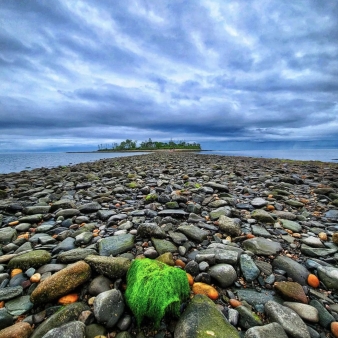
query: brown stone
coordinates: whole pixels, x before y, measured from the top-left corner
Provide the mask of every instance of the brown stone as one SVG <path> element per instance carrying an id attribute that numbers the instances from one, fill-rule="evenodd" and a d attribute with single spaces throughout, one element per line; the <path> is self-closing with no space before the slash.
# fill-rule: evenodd
<path id="1" fill-rule="evenodd" d="M 299 283 L 295 282 L 276 282 L 274 285 L 275 289 L 280 293 L 283 298 L 287 300 L 300 302 L 306 304 L 308 303 L 308 300 L 302 287 Z"/>
<path id="2" fill-rule="evenodd" d="M 0 338 L 19 338 L 17 337 L 24 338 L 28 338 L 32 335 L 33 330 L 29 323 L 25 322 L 19 322 L 0 331 Z"/>
<path id="3" fill-rule="evenodd" d="M 332 238 L 333 244 L 334 242 L 337 246 L 338 244 L 338 232 L 334 232 L 336 233 L 333 233 Z"/>

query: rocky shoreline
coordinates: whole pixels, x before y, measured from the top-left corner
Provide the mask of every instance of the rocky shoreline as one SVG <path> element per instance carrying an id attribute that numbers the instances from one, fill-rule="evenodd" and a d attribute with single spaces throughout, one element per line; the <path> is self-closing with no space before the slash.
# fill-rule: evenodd
<path id="1" fill-rule="evenodd" d="M 250 338 L 273 337 L 338 337 L 338 165 L 334 163 L 321 163 L 183 153 L 160 153 L 109 159 L 50 169 L 40 169 L 0 175 L 0 338 L 17 337 L 71 337 L 78 338 L 109 337 L 125 338 L 132 337 L 241 337 Z M 133 259 L 142 257 L 155 259 L 185 271 L 191 287 L 191 299 L 182 305 L 179 319 L 166 315 L 155 332 L 150 319 L 145 319 L 138 330 L 134 315 L 125 301 L 126 275 Z"/>

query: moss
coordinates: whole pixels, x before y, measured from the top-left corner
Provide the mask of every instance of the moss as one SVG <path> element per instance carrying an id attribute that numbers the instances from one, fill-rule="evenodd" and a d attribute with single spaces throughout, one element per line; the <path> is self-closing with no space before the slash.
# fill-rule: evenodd
<path id="1" fill-rule="evenodd" d="M 158 199 L 158 195 L 156 194 L 148 194 L 145 198 L 146 202 L 149 203 L 150 203 L 157 200 Z"/>
<path id="2" fill-rule="evenodd" d="M 161 320 L 166 313 L 178 317 L 180 313 L 180 304 L 189 297 L 190 290 L 186 273 L 182 270 L 168 266 L 158 261 L 147 259 L 134 260 L 127 274 L 127 289 L 125 295 L 126 301 L 136 318 L 139 327 L 145 316 L 154 321 L 154 328 L 158 328 Z"/>
<path id="3" fill-rule="evenodd" d="M 129 188 L 137 188 L 138 187 L 137 183 L 133 181 L 134 182 L 130 182 L 128 185 Z"/>

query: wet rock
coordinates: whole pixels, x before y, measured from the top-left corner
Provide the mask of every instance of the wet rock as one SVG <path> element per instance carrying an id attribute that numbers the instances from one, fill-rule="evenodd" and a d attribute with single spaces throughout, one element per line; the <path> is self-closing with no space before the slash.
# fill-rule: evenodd
<path id="1" fill-rule="evenodd" d="M 51 255 L 48 251 L 44 250 L 35 250 L 15 257 L 11 259 L 8 265 L 9 268 L 11 269 L 15 268 L 19 268 L 23 270 L 26 270 L 31 267 L 37 268 L 45 264 L 49 263 L 51 259 Z"/>
<path id="2" fill-rule="evenodd" d="M 284 302 L 283 305 L 288 307 L 295 311 L 301 318 L 307 321 L 311 322 L 316 323 L 319 321 L 319 317 L 318 310 L 314 307 L 313 306 L 301 303 L 293 302 Z"/>
<path id="3" fill-rule="evenodd" d="M 268 200 L 267 202 L 265 199 L 258 197 L 256 198 L 255 198 L 250 202 L 252 206 L 254 206 L 256 208 L 262 208 L 268 204 Z"/>
<path id="4" fill-rule="evenodd" d="M 85 330 L 86 326 L 82 322 L 78 321 L 72 321 L 72 322 L 62 325 L 61 327 L 55 328 L 47 332 L 43 337 L 44 338 L 57 338 L 61 337 L 76 338 L 86 338 Z"/>
<path id="5" fill-rule="evenodd" d="M 218 220 L 219 229 L 227 235 L 233 236 L 236 237 L 240 235 L 241 233 L 241 229 L 240 224 L 233 219 L 223 215 L 221 215 Z"/>
<path id="6" fill-rule="evenodd" d="M 0 331 L 0 338 L 27 338 L 31 337 L 33 330 L 29 323 L 21 322 L 19 322 Z"/>
<path id="7" fill-rule="evenodd" d="M 211 211 L 210 214 L 210 219 L 213 220 L 217 220 L 222 215 L 227 216 L 227 217 L 231 215 L 231 208 L 229 207 L 221 207 Z"/>
<path id="8" fill-rule="evenodd" d="M 274 223 L 275 220 L 274 219 L 269 213 L 261 209 L 257 209 L 251 213 L 251 217 L 256 220 L 263 223 Z"/>
<path id="9" fill-rule="evenodd" d="M 63 263 L 73 263 L 77 261 L 84 260 L 87 256 L 92 255 L 98 255 L 98 254 L 95 249 L 82 248 L 78 248 L 72 250 L 66 251 L 59 254 L 57 258 L 57 261 Z"/>
<path id="10" fill-rule="evenodd" d="M 205 239 L 207 238 L 208 232 L 201 229 L 195 226 L 189 225 L 183 225 L 179 227 L 176 230 L 181 232 L 189 238 L 200 243 L 201 242 Z"/>
<path id="11" fill-rule="evenodd" d="M 275 289 L 281 294 L 284 299 L 292 301 L 297 301 L 306 304 L 308 303 L 308 300 L 301 285 L 299 283 L 295 282 L 276 282 L 274 285 Z"/>
<path id="12" fill-rule="evenodd" d="M 317 269 L 319 278 L 324 284 L 327 288 L 338 290 L 338 268 L 336 268 L 328 266 L 318 266 Z"/>
<path id="13" fill-rule="evenodd" d="M 103 292 L 108 291 L 111 289 L 112 281 L 106 277 L 102 275 L 99 276 L 93 279 L 89 286 L 89 290 L 90 295 L 95 296 Z"/>
<path id="14" fill-rule="evenodd" d="M 265 338 L 269 337 L 280 338 L 288 338 L 288 337 L 283 328 L 280 324 L 276 323 L 272 323 L 262 326 L 257 326 L 249 328 L 246 332 L 244 336 L 244 338 Z"/>
<path id="15" fill-rule="evenodd" d="M 10 243 L 15 240 L 16 236 L 17 238 L 17 233 L 15 229 L 6 227 L 7 228 L 0 229 L 0 245 L 5 245 Z"/>
<path id="16" fill-rule="evenodd" d="M 302 231 L 302 227 L 299 223 L 285 219 L 281 219 L 280 221 L 285 229 L 288 229 L 292 231 L 292 232 L 296 232 L 298 233 Z"/>
<path id="17" fill-rule="evenodd" d="M 5 304 L 6 308 L 11 315 L 16 316 L 22 315 L 28 311 L 33 308 L 33 304 L 30 300 L 30 296 L 20 296 L 22 297 L 17 297 L 6 302 Z"/>
<path id="18" fill-rule="evenodd" d="M 254 280 L 259 276 L 260 272 L 260 271 L 250 256 L 246 254 L 242 254 L 240 257 L 240 267 L 246 281 L 250 282 Z"/>
<path id="19" fill-rule="evenodd" d="M 3 300 L 8 300 L 16 297 L 21 295 L 23 291 L 22 285 L 21 287 L 19 284 L 19 286 L 3 288 L 0 288 L 0 301 Z"/>
<path id="20" fill-rule="evenodd" d="M 269 256 L 270 255 L 275 255 L 282 250 L 280 243 L 276 242 L 266 239 L 258 237 L 256 238 L 248 239 L 243 242 L 243 247 L 247 250 L 252 252 L 257 255 Z"/>
<path id="21" fill-rule="evenodd" d="M 237 279 L 237 275 L 235 270 L 232 265 L 226 264 L 216 264 L 209 269 L 209 273 L 211 277 L 215 279 L 219 285 L 223 288 L 225 288 L 233 284 Z"/>
<path id="22" fill-rule="evenodd" d="M 115 256 L 119 254 L 123 253 L 133 248 L 134 244 L 134 236 L 129 234 L 124 234 L 124 235 L 109 237 L 105 238 L 99 242 L 99 254 L 102 256 Z"/>
<path id="23" fill-rule="evenodd" d="M 236 307 L 236 311 L 238 311 L 240 316 L 239 319 L 239 324 L 242 328 L 247 329 L 251 328 L 252 327 L 259 326 L 263 325 L 263 324 L 258 315 L 251 311 L 246 307 L 242 305 Z"/>
<path id="24" fill-rule="evenodd" d="M 160 255 L 165 253 L 168 252 L 175 252 L 177 251 L 177 247 L 173 244 L 170 241 L 153 238 L 151 238 L 151 240 L 156 250 Z"/>
<path id="25" fill-rule="evenodd" d="M 137 235 L 143 238 L 148 238 L 152 237 L 159 238 L 165 238 L 166 236 L 165 232 L 155 223 L 142 223 L 144 224 L 140 224 L 137 230 Z"/>
<path id="26" fill-rule="evenodd" d="M 314 299 L 310 301 L 309 305 L 312 306 L 317 309 L 319 318 L 319 324 L 325 328 L 329 328 L 332 322 L 336 321 L 335 320 L 334 318 L 323 305 L 322 303 L 317 300 Z"/>

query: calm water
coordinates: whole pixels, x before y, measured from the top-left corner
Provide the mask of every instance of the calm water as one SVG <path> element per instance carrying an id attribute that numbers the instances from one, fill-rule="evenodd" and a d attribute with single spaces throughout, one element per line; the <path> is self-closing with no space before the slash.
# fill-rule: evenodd
<path id="1" fill-rule="evenodd" d="M 49 168 L 87 162 L 91 162 L 106 158 L 113 158 L 144 154 L 140 152 L 129 152 L 127 153 L 0 153 L 0 173 L 18 172 L 23 170 L 27 170 L 44 167 Z"/>
<path id="2" fill-rule="evenodd" d="M 49 168 L 86 162 L 90 162 L 105 158 L 109 158 L 122 157 L 143 154 L 139 152 L 130 153 L 0 153 L 0 173 L 18 172 L 24 170 L 28 170 L 43 167 Z M 230 156 L 246 156 L 253 157 L 274 158 L 298 160 L 316 160 L 326 162 L 334 162 L 338 163 L 338 149 L 304 149 L 296 150 L 259 150 L 237 151 L 208 151 L 203 154 L 210 154 Z"/>

